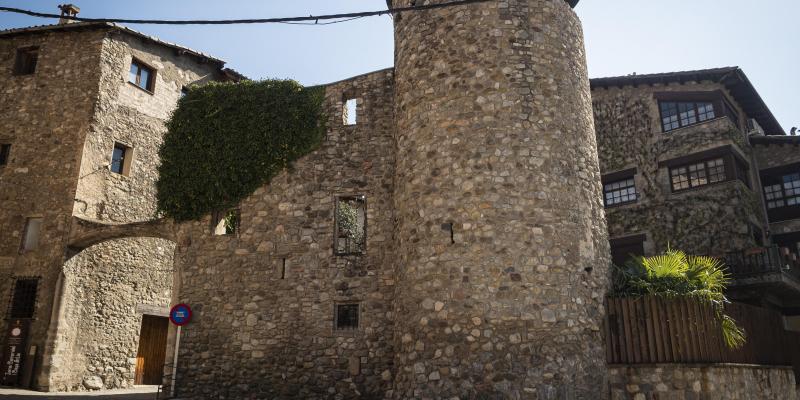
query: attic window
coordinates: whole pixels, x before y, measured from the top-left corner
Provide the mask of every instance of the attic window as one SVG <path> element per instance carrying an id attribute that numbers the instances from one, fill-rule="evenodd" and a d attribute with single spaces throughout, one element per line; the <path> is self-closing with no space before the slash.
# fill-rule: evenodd
<path id="1" fill-rule="evenodd" d="M 133 149 L 130 147 L 120 143 L 115 142 L 113 150 L 111 163 L 109 167 L 112 172 L 126 176 L 129 176 L 131 166 Z"/>
<path id="2" fill-rule="evenodd" d="M 334 242 L 335 255 L 356 255 L 363 254 L 366 248 L 366 200 L 364 195 L 352 196 L 339 197 L 336 202 Z"/>
<path id="3" fill-rule="evenodd" d="M 354 99 L 348 99 L 345 103 L 343 109 L 343 123 L 346 125 L 357 125 L 357 118 L 358 104 L 357 99 L 353 98 Z"/>
<path id="4" fill-rule="evenodd" d="M 35 72 L 38 60 L 38 55 L 39 47 L 32 46 L 34 47 L 28 47 L 17 49 L 16 59 L 15 63 L 14 72 L 15 75 L 25 75 L 34 74 Z"/>
<path id="5" fill-rule="evenodd" d="M 233 209 L 223 212 L 216 212 L 212 221 L 214 222 L 213 229 L 213 234 L 216 236 L 235 235 L 239 231 L 241 218 L 241 213 L 239 209 Z"/>
<path id="6" fill-rule="evenodd" d="M 146 65 L 142 62 L 134 58 L 131 63 L 129 74 L 129 82 L 138 87 L 149 92 L 154 92 L 155 73 L 154 69 Z"/>

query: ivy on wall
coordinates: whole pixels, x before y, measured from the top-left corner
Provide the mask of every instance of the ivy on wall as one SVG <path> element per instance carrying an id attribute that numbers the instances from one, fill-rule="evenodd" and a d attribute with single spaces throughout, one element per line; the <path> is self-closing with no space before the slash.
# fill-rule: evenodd
<path id="1" fill-rule="evenodd" d="M 157 187 L 159 212 L 178 221 L 196 220 L 213 211 L 235 207 L 240 201 L 263 185 L 294 161 L 318 147 L 325 135 L 323 108 L 324 87 L 305 88 L 293 80 L 265 80 L 234 83 L 213 83 L 192 89 L 182 98 L 167 125 L 168 131 L 159 152 L 161 162 Z"/>

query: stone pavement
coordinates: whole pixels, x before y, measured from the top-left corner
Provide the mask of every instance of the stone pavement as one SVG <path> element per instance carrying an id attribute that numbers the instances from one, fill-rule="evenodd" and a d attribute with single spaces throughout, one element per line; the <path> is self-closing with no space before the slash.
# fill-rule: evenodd
<path id="1" fill-rule="evenodd" d="M 156 396 L 157 386 L 138 386 L 133 389 L 111 390 L 92 392 L 49 393 L 37 392 L 33 391 L 5 388 L 0 388 L 0 400 L 14 399 L 33 400 L 89 399 L 96 400 L 155 400 Z M 167 397 L 162 394 L 162 398 Z"/>

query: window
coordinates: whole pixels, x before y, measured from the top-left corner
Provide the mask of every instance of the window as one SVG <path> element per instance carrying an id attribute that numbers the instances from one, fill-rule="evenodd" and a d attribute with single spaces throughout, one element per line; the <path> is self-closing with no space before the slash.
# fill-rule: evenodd
<path id="1" fill-rule="evenodd" d="M 716 117 L 714 106 L 713 102 L 669 102 L 665 101 L 660 103 L 663 132 L 667 132 L 676 129 L 712 119 Z"/>
<path id="2" fill-rule="evenodd" d="M 35 73 L 38 60 L 39 47 L 27 47 L 23 48 L 17 49 L 14 71 L 15 75 L 27 75 Z"/>
<path id="3" fill-rule="evenodd" d="M 117 142 L 115 142 L 113 150 L 111 163 L 109 167 L 112 172 L 126 176 L 129 176 L 132 157 L 132 148 Z"/>
<path id="4" fill-rule="evenodd" d="M 10 144 L 0 144 L 0 166 L 6 165 L 9 161 L 10 150 L 11 146 Z"/>
<path id="5" fill-rule="evenodd" d="M 335 314 L 335 330 L 354 330 L 358 329 L 359 323 L 359 304 L 340 304 L 336 305 Z"/>
<path id="6" fill-rule="evenodd" d="M 606 207 L 610 206 L 624 204 L 634 202 L 637 200 L 637 194 L 635 184 L 634 177 L 627 178 L 608 183 L 604 183 L 604 197 Z"/>
<path id="7" fill-rule="evenodd" d="M 153 69 L 145 65 L 141 62 L 135 59 L 131 63 L 129 77 L 129 82 L 140 88 L 150 92 L 154 92 L 154 87 L 155 73 Z"/>
<path id="8" fill-rule="evenodd" d="M 213 232 L 215 236 L 234 235 L 239 231 L 241 217 L 239 209 L 232 209 L 227 211 L 215 213 L 213 220 Z"/>
<path id="9" fill-rule="evenodd" d="M 688 165 L 670 168 L 671 183 L 673 192 L 702 186 L 713 183 L 721 182 L 726 180 L 725 162 L 722 157 L 710 160 L 696 163 Z"/>
<path id="10" fill-rule="evenodd" d="M 355 125 L 357 122 L 357 99 L 348 99 L 345 103 L 343 110 L 343 121 L 345 125 Z"/>
<path id="11" fill-rule="evenodd" d="M 35 312 L 35 308 L 38 285 L 38 278 L 29 278 L 21 279 L 17 278 L 14 285 L 14 290 L 10 305 L 10 309 L 8 314 L 10 318 L 21 318 L 19 319 L 33 318 Z"/>
<path id="12" fill-rule="evenodd" d="M 644 255 L 644 244 L 646 237 L 644 234 L 615 239 L 611 239 L 610 242 L 612 261 L 614 265 L 621 266 L 625 265 L 632 257 L 640 257 Z"/>
<path id="13" fill-rule="evenodd" d="M 26 223 L 24 231 L 22 244 L 21 249 L 22 252 L 34 250 L 38 248 L 39 244 L 39 240 L 41 228 L 43 220 L 42 218 L 32 217 L 26 219 Z"/>
<path id="14" fill-rule="evenodd" d="M 366 245 L 366 201 L 364 196 L 338 197 L 336 203 L 334 242 L 334 247 L 336 255 L 346 255 L 361 254 L 365 251 Z"/>
<path id="15" fill-rule="evenodd" d="M 792 173 L 794 174 L 783 175 L 781 178 L 782 182 L 772 185 L 764 186 L 764 191 L 768 209 L 800 205 L 800 173 Z"/>

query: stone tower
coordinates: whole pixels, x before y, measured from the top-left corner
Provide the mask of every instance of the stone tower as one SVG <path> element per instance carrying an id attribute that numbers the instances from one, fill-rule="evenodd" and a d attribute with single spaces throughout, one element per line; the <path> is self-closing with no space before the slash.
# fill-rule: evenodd
<path id="1" fill-rule="evenodd" d="M 397 281 L 395 307 L 396 372 L 393 394 L 395 398 L 468 398 L 603 399 L 606 374 L 601 324 L 609 258 L 589 86 L 581 24 L 566 0 L 500 0 L 403 14 L 395 16 L 396 112 L 397 171 L 395 192 L 397 257 L 396 266 Z M 448 0 L 394 0 L 393 7 L 427 4 Z"/>

